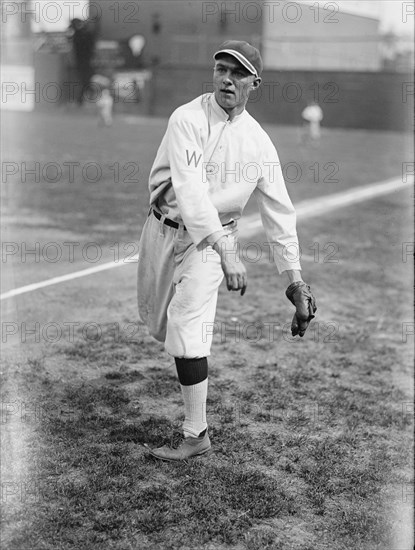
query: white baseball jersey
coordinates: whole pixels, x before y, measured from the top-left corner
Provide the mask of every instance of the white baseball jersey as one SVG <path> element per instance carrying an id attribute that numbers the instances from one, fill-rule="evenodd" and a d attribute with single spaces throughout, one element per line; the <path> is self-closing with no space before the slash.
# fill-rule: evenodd
<path id="1" fill-rule="evenodd" d="M 211 244 L 223 233 L 222 225 L 233 219 L 238 220 L 252 192 L 256 197 L 264 229 L 279 272 L 289 269 L 300 270 L 295 211 L 286 189 L 277 152 L 270 138 L 255 119 L 245 110 L 230 122 L 228 114 L 217 104 L 214 93 L 201 96 L 175 110 L 169 120 L 167 129 L 157 153 L 149 178 L 150 203 L 155 206 L 167 217 L 185 225 L 193 242 L 197 246 L 204 242 Z"/>

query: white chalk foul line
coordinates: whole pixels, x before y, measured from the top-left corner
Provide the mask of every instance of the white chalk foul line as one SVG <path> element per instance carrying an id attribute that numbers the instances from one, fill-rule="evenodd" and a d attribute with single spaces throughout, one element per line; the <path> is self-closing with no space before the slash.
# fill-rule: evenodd
<path id="1" fill-rule="evenodd" d="M 75 272 L 45 280 L 38 283 L 35 283 L 11 290 L 0 295 L 1 300 L 9 298 L 46 287 L 49 286 L 62 283 L 110 269 L 138 262 L 138 255 L 133 257 L 128 257 L 128 261 L 109 262 Z"/>
<path id="2" fill-rule="evenodd" d="M 347 191 L 313 199 L 302 201 L 295 205 L 298 219 L 303 219 L 312 217 L 359 202 L 396 191 L 414 184 L 414 177 L 408 177 L 405 182 L 398 178 L 351 189 Z M 53 285 L 62 283 L 110 269 L 137 262 L 138 256 L 130 258 L 126 261 L 110 262 L 98 265 L 93 267 L 17 288 L 6 292 L 0 295 L 0 300 L 6 299 Z M 262 229 L 262 223 L 257 214 L 253 214 L 243 219 L 239 233 L 241 237 L 249 237 L 256 233 Z"/>

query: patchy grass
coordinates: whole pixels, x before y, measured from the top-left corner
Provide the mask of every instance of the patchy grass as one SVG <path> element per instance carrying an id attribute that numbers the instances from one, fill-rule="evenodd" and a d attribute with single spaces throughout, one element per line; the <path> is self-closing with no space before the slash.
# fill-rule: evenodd
<path id="1" fill-rule="evenodd" d="M 27 493 L 17 507 L 4 509 L 7 549 L 18 550 L 37 548 L 217 548 L 276 549 L 347 548 L 368 549 L 383 548 L 389 539 L 393 520 L 385 511 L 385 497 L 399 499 L 399 491 L 408 481 L 405 465 L 410 425 L 399 406 L 406 396 L 399 388 L 386 388 L 381 370 L 371 375 L 370 391 L 365 388 L 364 373 L 352 370 L 350 360 L 348 377 L 332 378 L 332 361 L 342 357 L 341 349 L 331 353 L 331 360 L 316 364 L 311 361 L 306 373 L 300 357 L 289 371 L 276 365 L 253 364 L 240 370 L 237 383 L 229 379 L 222 389 L 213 381 L 209 399 L 210 431 L 215 453 L 209 457 L 178 464 L 157 462 L 145 453 L 142 442 L 156 446 L 173 442 L 177 419 L 165 417 L 168 396 L 179 388 L 166 391 L 174 376 L 165 372 L 167 383 L 154 384 L 137 375 L 137 371 L 121 373 L 114 371 L 99 379 L 99 384 L 72 384 L 63 388 L 53 385 L 45 391 L 38 376 L 36 391 L 45 411 L 53 410 L 57 402 L 66 403 L 72 414 L 45 416 L 41 422 L 28 424 L 33 442 L 32 456 L 34 467 L 29 467 L 28 477 L 36 480 L 36 490 Z M 147 400 L 157 401 L 160 415 L 147 414 Z M 153 367 L 146 375 L 162 381 L 161 368 Z M 123 384 L 114 388 L 113 380 Z"/>

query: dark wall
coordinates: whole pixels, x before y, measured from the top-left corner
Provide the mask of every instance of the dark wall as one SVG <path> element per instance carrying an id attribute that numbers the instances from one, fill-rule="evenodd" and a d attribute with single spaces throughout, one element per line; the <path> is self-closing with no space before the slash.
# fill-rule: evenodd
<path id="1" fill-rule="evenodd" d="M 146 45 L 142 54 L 142 60 L 145 65 L 151 65 L 155 59 L 162 63 L 191 63 L 204 66 L 212 62 L 212 55 L 220 44 L 231 37 L 247 40 L 259 47 L 262 33 L 262 23 L 260 19 L 254 22 L 230 16 L 221 23 L 221 13 L 229 5 L 241 4 L 224 0 L 220 2 L 205 2 L 198 0 L 118 0 L 114 3 L 107 0 L 95 0 L 95 4 L 99 7 L 100 18 L 100 39 L 105 40 L 127 40 L 136 33 L 145 37 Z M 214 10 L 215 15 L 208 15 Z"/>
<path id="2" fill-rule="evenodd" d="M 298 125 L 302 123 L 301 113 L 309 100 L 317 100 L 324 112 L 323 125 L 329 127 L 341 127 L 405 131 L 413 130 L 413 78 L 410 74 L 382 72 L 294 71 L 264 71 L 262 85 L 257 95 L 252 97 L 248 105 L 248 111 L 260 122 Z M 179 67 L 157 67 L 152 82 L 152 98 L 149 114 L 168 117 L 175 108 L 203 93 L 211 90 L 212 70 L 195 67 Z"/>

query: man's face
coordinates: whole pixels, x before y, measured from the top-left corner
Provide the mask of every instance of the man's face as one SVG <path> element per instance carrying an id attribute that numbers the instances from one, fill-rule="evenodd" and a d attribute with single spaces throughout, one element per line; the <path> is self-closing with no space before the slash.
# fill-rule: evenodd
<path id="1" fill-rule="evenodd" d="M 259 86 L 261 79 L 256 77 L 252 74 L 241 64 L 233 56 L 224 54 L 216 59 L 214 68 L 213 81 L 215 98 L 218 104 L 226 111 L 234 110 L 242 111 L 246 105 L 250 92 Z"/>

